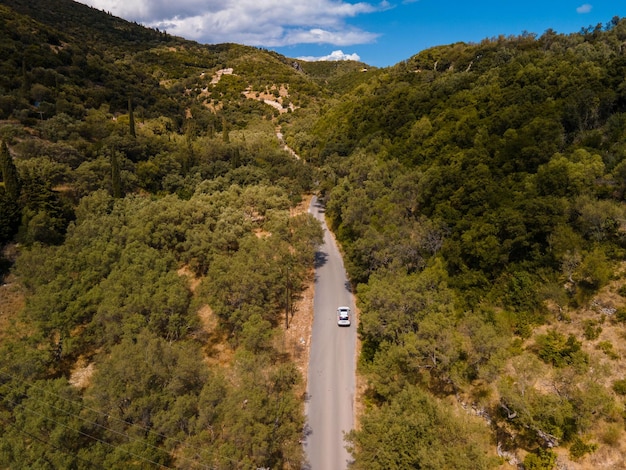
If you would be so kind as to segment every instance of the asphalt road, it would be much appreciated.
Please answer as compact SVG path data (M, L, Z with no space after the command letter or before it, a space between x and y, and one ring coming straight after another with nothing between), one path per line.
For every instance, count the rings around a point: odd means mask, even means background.
M309 210L324 226L324 244L320 247L316 256L316 272L314 304L314 316L310 352L307 391L307 401L305 407L307 418L307 434L304 444L310 470L341 470L347 468L350 456L345 447L344 434L353 428L354 416L353 410L355 387L356 345L356 323L353 315L351 327L338 327L337 322L336 311L339 306L348 305L354 313L354 300L352 296L341 256L335 241L324 220L324 209L314 197Z

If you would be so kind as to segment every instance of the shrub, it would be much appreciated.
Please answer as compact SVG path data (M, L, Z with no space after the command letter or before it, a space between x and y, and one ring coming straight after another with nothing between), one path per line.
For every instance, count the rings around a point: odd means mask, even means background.
M626 322L626 308L619 308L615 313L615 317L616 321L621 322Z
M613 447L618 447L621 441L622 430L620 425L613 423L611 423L604 429L600 435L602 442L607 445Z
M595 347L598 349L602 351L611 359L615 360L619 359L619 356L615 351L611 342L609 341L602 341Z
M616 393L620 395L626 395L626 379L621 379L614 382L612 387L615 392Z
M602 326L598 325L596 321L592 320L587 320L583 322L584 337L588 340L593 340L597 339L602 331Z
M580 359L586 362L586 356L581 350L581 342L577 340L571 333L567 338L562 334L553 329L543 335L539 335L536 340L537 350L538 356L545 362L553 365L556 367L564 367L565 365L572 364Z
M586 454L594 452L597 448L597 444L593 443L586 444L580 437L576 436L573 441L570 447L570 457L574 460L578 460L582 458Z
M535 453L528 453L524 460L524 468L527 470L552 470L556 463L557 456L553 451L545 449L540 449Z

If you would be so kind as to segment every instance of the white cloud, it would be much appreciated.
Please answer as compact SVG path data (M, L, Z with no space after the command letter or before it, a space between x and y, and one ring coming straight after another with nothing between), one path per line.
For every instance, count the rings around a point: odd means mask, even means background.
M337 50L326 56L318 57L308 56L298 57L297 59L305 61L338 61L347 60L360 61L359 55L355 53L351 54L346 54L341 50Z
M593 8L591 4L584 4L576 8L577 13L581 14L585 14L591 12L592 8Z
M288 32L284 38L286 42L282 44L268 44L271 46L302 44L330 44L340 46L344 46L358 44L369 43L374 41L378 35L355 29L351 30L332 31L315 28L308 30L293 30Z
M377 34L349 26L346 21L357 16L391 8L390 4L385 0L376 5L363 1L355 3L349 3L343 0L190 0L80 0L81 2L109 12L120 17L164 30L171 34L206 43L216 43L233 42L247 45L276 47L306 43L322 43L336 45L348 45L369 43L376 40Z

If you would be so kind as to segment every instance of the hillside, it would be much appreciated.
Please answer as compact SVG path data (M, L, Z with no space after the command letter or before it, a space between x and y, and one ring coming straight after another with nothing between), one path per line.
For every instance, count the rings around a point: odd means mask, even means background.
M624 430L624 257L626 226L624 192L626 117L625 59L626 21L618 19L568 36L554 33L486 39L478 44L455 44L426 50L360 84L313 123L295 123L291 134L309 132L299 151L327 175L323 188L327 203L327 216L344 249L361 310L360 335L364 345L359 365L367 383L362 428L351 436L356 455L355 468L487 468L495 463L466 456L484 455L485 449L497 449L501 456L530 468L621 468L625 465ZM420 406L433 408L430 413L405 413Z
M2 182L0 186L0 242L2 249L0 297L0 414L2 418L0 468L144 468L157 466L183 468L299 468L304 464L300 440L304 426L301 371L302 347L291 330L301 328L303 312L298 311L311 280L315 249L322 239L318 222L297 207L314 188L314 170L284 150L276 134L282 118L297 109L314 113L321 99L333 95L295 67L293 60L263 50L231 44L204 46L135 25L71 1L0 2L1 43L0 124Z
M626 466L625 428L626 214L626 21L618 18L569 36L547 31L540 36L499 37L432 48L384 70L357 63L302 63L266 50L233 44L202 45L134 24L68 0L0 0L0 243L3 247L0 293L0 467L126 468L158 466L182 468L302 468L303 380L294 361L300 350L286 340L285 328L302 320L296 307L312 277L316 247L322 238L318 223L295 207L314 191L326 201L326 217L342 246L358 302L363 392L359 399L359 428L349 436L355 469L426 468L618 469ZM277 132L301 158L285 151Z

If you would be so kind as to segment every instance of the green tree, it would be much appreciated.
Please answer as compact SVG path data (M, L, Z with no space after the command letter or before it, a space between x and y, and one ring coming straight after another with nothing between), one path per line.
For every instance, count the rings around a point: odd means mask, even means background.
M4 190L4 188L0 188L0 246L1 246L10 241L17 232L19 225L21 216L19 207L16 201L9 197Z
M225 117L223 117L222 120L222 130L223 142L227 144L230 142L229 129L228 122L227 122Z
M70 385L63 379L34 381L28 384L20 384L16 381L9 384L4 374L3 379L3 429L0 433L2 441L3 451L0 455L0 464L6 468L28 467L53 468L75 468L86 464L80 457L81 449L92 444L93 438L81 416L83 407L78 390Z
M22 219L18 237L22 242L28 245L38 242L49 244L57 244L62 242L69 221L73 219L73 212L68 199L64 198L62 194L53 190L51 181L47 181L44 176L38 172L36 167L25 166L20 197L20 203Z
M546 334L538 335L536 339L537 351L538 356L546 363L550 363L557 367L562 367L568 364L572 364L576 361L586 361L586 356L581 350L581 343L571 334L567 337L560 333L555 329L550 329Z
M406 469L410 468L431 469L451 468L460 469L483 469L494 468L496 462L488 458L486 452L489 442L486 429L479 424L468 419L456 419L453 414L417 387L407 387L391 402L373 410L362 418L361 428L357 431L352 431L348 436L354 461L353 465L355 469L379 470Z
M302 416L299 411L299 404L294 394L294 388L301 380L300 375L293 364L279 364L270 368L266 358L243 351L236 357L236 368L242 384L229 398L229 407L231 411L224 416L224 442L221 449L221 453L240 463L249 464L253 467L282 467L286 465L296 466L302 461L302 449L299 443L300 434L304 424Z
M93 385L85 396L85 402L89 404L88 418L93 425L93 433L103 441L116 447L115 455L108 457L100 465L109 466L114 460L116 466L133 460L136 454L145 462L156 462L168 465L171 459L162 444L172 445L165 440L166 435L172 438L180 437L174 423L191 430L198 412L196 403L207 378L207 373L195 344L182 342L170 343L144 330L139 332L134 338L127 338L111 349L110 355L101 358L101 364L93 378ZM155 430L149 431L155 425Z
M358 295L361 302L361 314L362 322L360 330L364 343L364 351L375 350L377 344L383 341L397 342L404 333L419 332L421 321L430 314L441 314L443 318L453 318L455 296L452 290L447 286L447 275L441 263L436 262L421 272L407 275L401 271L397 272L382 272L373 276L367 285L360 285L358 289Z
M552 450L540 448L537 452L529 453L524 459L524 468L530 470L552 470L556 464L557 458L556 454Z
M120 198L123 196L122 189L122 185L120 173L120 166L117 152L115 150L111 150L110 156L111 164L111 172L112 194L113 198Z
M8 147L5 141L3 139L0 151L0 168L2 172L2 177L4 184L4 191L9 200L17 203L21 193L21 184L17 169L10 154Z
M136 138L135 122L133 105L131 96L128 99L129 122L129 131L130 135L134 138Z

